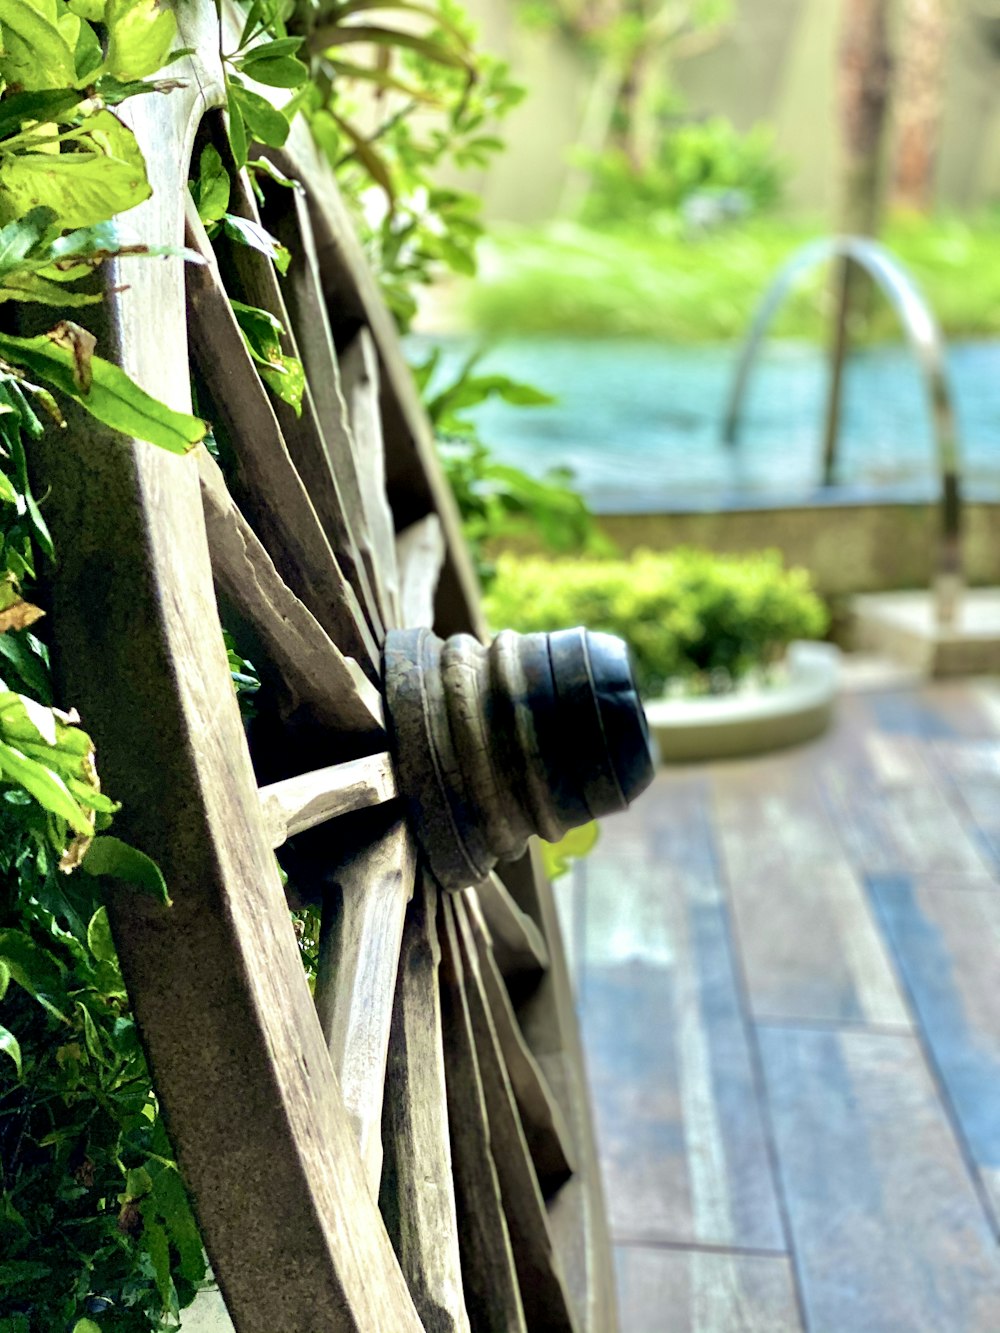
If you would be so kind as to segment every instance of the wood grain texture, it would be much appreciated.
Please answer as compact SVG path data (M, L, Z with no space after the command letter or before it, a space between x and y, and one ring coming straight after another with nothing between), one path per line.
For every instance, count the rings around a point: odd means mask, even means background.
M224 289L210 245L192 204L187 207L186 242L207 260L203 265L191 267L188 277L188 328L195 361L211 396L214 419L233 446L233 470L228 482L240 509L253 526L280 573L342 651L357 660L374 681L378 679L379 652L356 595L339 564L309 496L289 454L272 405L255 370Z
M761 1029L760 1039L780 1166L795 1242L808 1325L818 1333L857 1328L876 1333L939 1333L942 1328L987 1333L1000 1325L1000 1255L914 1040L906 1036L765 1028Z
M466 1305L474 1333L528 1333L509 1231L496 1170L484 1086L481 1077L455 923L446 900L439 905L443 956L441 973L444 1050L448 1104Z
M108 896L116 943L157 1088L215 1271L239 1333L341 1333L380 1328L420 1333L420 1324L363 1177L349 1122L324 1048L273 859L258 814L256 787L221 640L195 460L174 458L141 442L124 441L74 412L69 429L32 452L61 560L51 589L59 687L86 714L108 787L126 797L119 832L158 860L172 892L169 908L125 885ZM189 409L182 260L111 264L107 303L111 318L100 344L152 393ZM134 126L155 190L131 219L149 243L179 246L184 236L182 203L193 136L204 108L224 98L220 69L184 61L172 71L186 81L170 98L138 98L119 112ZM180 13L179 45L214 54L219 44L210 7Z
M464 899L482 981L483 994L491 1015L519 1111L521 1122L540 1184L547 1195L572 1173L576 1154L570 1131L559 1103L552 1094L542 1070L523 1037L507 990L493 955L490 936L471 889Z
M396 561L395 527L386 492L386 467L380 403L380 377L378 357L371 335L362 327L353 341L342 351L340 360L343 391L351 424L356 464L360 479L360 497L365 525L371 537L380 585L391 623L400 624L399 579ZM429 625L430 618L422 623Z
M384 304L328 165L320 157L301 117L294 123L285 149L267 154L291 176L311 182L308 199L325 295L338 348L350 340L361 326L368 327L378 350L382 379L382 415L389 497L399 530L433 511L440 517L448 551L435 604L435 628L443 635L467 631L485 639L486 627L479 603L477 580L462 536L458 511L437 457L431 429L400 347L393 319Z
M381 1126L386 1064L405 910L413 892L416 863L415 845L404 820L396 818L369 845L328 874L315 993L316 1008L348 1113L355 1130L370 1189L377 1198L382 1164Z
M267 785L259 789L261 811L271 846L277 848L294 835L342 814L370 807L396 798L398 796L391 756L384 752L313 771Z
M428 875L420 874L404 929L391 1028L383 1119L384 1164L379 1203L415 1305L427 1333L471 1333L464 1298L448 1116L439 977L441 953L437 930L437 893Z
M433 626L435 596L446 554L445 539L439 516L433 513L410 525L396 536L396 557L399 575L400 624L404 627Z
M280 708L287 721L301 714L322 727L363 734L384 732L382 698L354 659L343 655L311 612L285 584L264 546L232 500L219 466L204 448L199 447L198 458L202 500L214 580L218 594L225 600L230 624L249 640L248 654L278 696Z
M616 1259L622 1323L629 1333L747 1333L803 1333L796 1305L790 1262L787 1257L746 1255L693 1249L672 1250L630 1246L616 1248Z
M549 1333L576 1333L576 1326L558 1257L548 1226L545 1206L521 1121L502 1049L485 992L479 961L463 901L458 897L444 902L448 948L457 945L487 1110L492 1147L528 1329L544 1329Z
M264 220L271 231L295 257L280 285L293 337L304 366L316 416L322 427L322 445L350 522L353 539L378 602L381 619L386 627L400 622L395 597L395 553L387 561L369 521L369 510L376 506L392 531L392 518L385 495L384 466L375 491L369 490L367 473L360 469L348 406L342 388L340 369L323 292L305 189L278 187L265 194ZM382 454L381 422L376 417L373 447Z
M548 965L548 950L541 932L534 920L519 907L498 875L493 872L484 882L468 892L474 894L490 933L494 956L504 977L542 972Z
M909 1016L863 888L840 846L810 781L798 774L794 783L759 773L740 782L730 780L716 799L718 838L753 1015L758 1018L812 1019L909 1027Z
M708 790L703 780L663 777L656 781L645 802L619 818L580 868L586 905L581 984L583 1030L591 1073L612 1233L618 1238L780 1249L783 1238L729 936L726 904L719 880Z
M937 1068L955 1112L962 1136L991 1200L995 1221L1000 1221L1000 989L997 984L997 960L1000 955L1000 890L984 878L978 888L935 877L919 878L874 876L870 883L882 922L894 949Z
M299 412L274 394L271 401L285 443L344 572L353 587L376 640L381 641L386 628L368 566L362 559L355 530L356 521L363 523L363 514L352 512L342 488L342 478L327 436L327 421L321 417L311 384L307 379ZM276 270L271 260L256 248L230 242L217 250L226 282L249 305L266 310L278 319L284 331L281 341L284 353L303 359ZM233 176L229 211L261 227L262 221L246 170ZM331 423L334 441L340 436L342 421L335 414ZM317 340L323 336L323 330L311 330ZM293 251L292 267L298 257Z

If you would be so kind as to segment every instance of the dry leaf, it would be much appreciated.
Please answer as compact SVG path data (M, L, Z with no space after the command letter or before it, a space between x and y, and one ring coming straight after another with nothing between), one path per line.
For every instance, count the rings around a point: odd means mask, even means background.
M47 336L53 343L71 352L74 360L73 378L78 389L84 394L88 393L92 382L92 372L91 361L96 345L96 339L92 333L71 321L65 319L48 332Z
M0 633L25 629L43 617L45 613L41 608L19 598L9 606L0 611Z

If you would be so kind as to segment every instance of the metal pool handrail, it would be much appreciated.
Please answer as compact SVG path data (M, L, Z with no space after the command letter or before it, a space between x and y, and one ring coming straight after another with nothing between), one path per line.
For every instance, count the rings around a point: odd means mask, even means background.
M775 315L804 271L831 260L852 261L864 269L883 292L898 316L925 383L929 399L941 487L940 512L941 525L935 589L938 623L953 623L962 582L962 503L959 473L959 451L956 417L947 375L943 341L930 307L907 270L884 246L871 239L839 235L809 243L794 254L779 271L758 306L744 344L727 407L723 436L725 444L737 444L743 400L753 366Z

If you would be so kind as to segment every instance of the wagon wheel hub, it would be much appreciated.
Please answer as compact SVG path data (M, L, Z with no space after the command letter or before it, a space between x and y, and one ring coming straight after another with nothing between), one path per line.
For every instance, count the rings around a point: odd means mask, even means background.
M551 841L599 816L625 809L652 781L653 769L647 725L623 642L609 635L579 629L521 635L504 630L488 648L466 634L443 640L427 629L391 630L383 652L383 683L398 781L427 863L441 886L455 891L484 879L498 860L516 860L532 833Z

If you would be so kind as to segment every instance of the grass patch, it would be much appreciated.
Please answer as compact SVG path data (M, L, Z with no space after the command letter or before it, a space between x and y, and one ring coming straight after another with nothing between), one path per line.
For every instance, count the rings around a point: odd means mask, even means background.
M464 294L464 315L473 328L488 335L552 333L594 337L631 336L683 343L734 339L743 333L763 292L781 264L801 245L825 233L820 226L775 219L758 220L698 239L621 230L601 233L576 224L556 223L543 228L500 230L482 247L480 273ZM947 337L1000 335L1000 218L991 216L970 221L949 218L896 220L887 227L883 240L917 280ZM826 267L804 280L779 316L773 330L778 336L823 339L830 298ZM895 318L884 302L877 300L861 336L875 340L898 335Z

